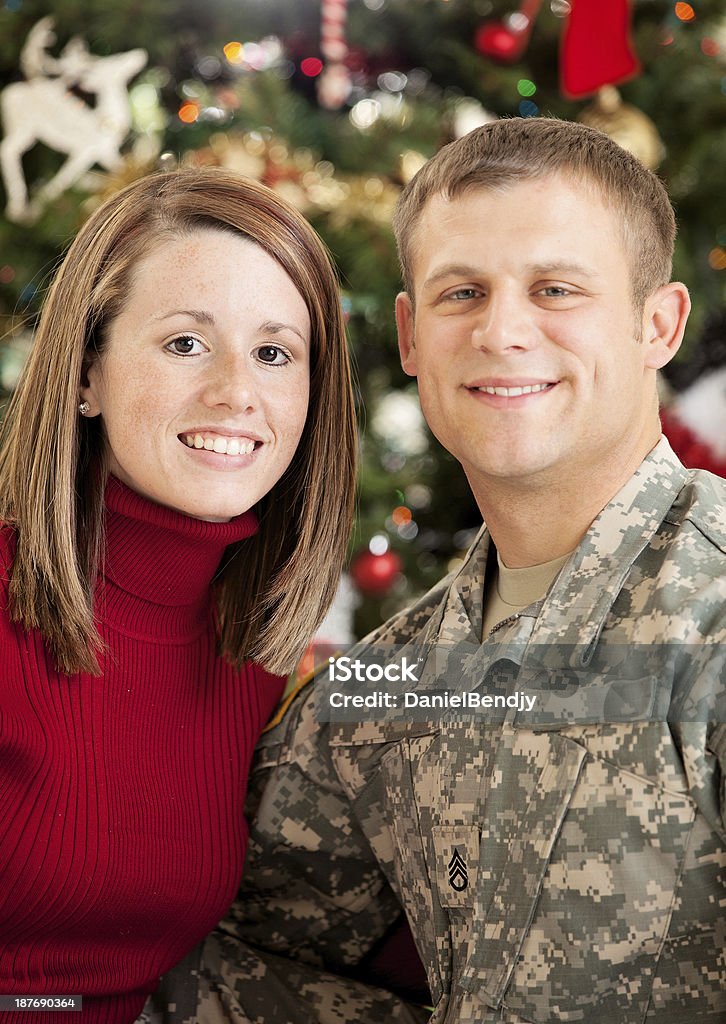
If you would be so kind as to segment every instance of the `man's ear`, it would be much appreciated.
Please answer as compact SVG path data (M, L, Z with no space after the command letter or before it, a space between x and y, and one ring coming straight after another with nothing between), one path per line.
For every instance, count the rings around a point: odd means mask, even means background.
M412 303L408 293L400 292L396 299L395 312L398 336L398 344L402 368L410 376L417 376L417 363L416 358L414 313Z
M672 282L659 288L646 300L643 316L643 343L645 347L645 366L654 369L661 369L675 356L681 344L691 305L689 294L685 285L679 282Z

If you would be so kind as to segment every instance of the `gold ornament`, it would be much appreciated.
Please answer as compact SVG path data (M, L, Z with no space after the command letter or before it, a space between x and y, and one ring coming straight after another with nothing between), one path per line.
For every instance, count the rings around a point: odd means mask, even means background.
M91 193L81 204L84 215L88 216L108 199L118 192L146 175L163 168L160 163L158 140L151 137L140 137L134 145L131 152L122 156L117 167L110 173L90 171L83 178L80 184Z
M400 155L398 167L400 178L406 185L424 165L428 159L420 152L412 150L406 150Z
M264 183L305 213L321 213L330 215L334 227L345 226L354 221L365 220L388 225L400 190L390 179L380 176L338 176L335 166L328 161L318 160L313 152L308 148L293 149L282 139L270 133L252 132L244 133L216 133L210 137L208 146L185 154L184 163L193 166L217 165L230 168Z
M340 201L330 212L331 223L339 228L356 221L370 221L388 227L401 189L389 180L378 176L368 176L358 175L341 178L338 183L342 193Z
M653 122L641 111L632 105L624 103L617 89L612 86L605 86L598 91L595 101L581 112L578 120L609 135L614 141L633 155L652 171L660 164L665 155L665 147Z

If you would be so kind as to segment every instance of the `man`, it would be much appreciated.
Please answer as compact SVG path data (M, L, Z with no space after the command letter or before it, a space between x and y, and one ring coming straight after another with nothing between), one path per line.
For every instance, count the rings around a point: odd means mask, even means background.
M714 1022L726 1020L726 833L723 780L726 776L723 646L726 635L726 486L713 476L685 471L660 435L655 372L675 356L690 308L686 287L669 281L676 223L659 180L607 137L575 123L515 118L486 125L440 151L404 190L394 221L405 283L396 311L402 366L418 380L422 408L433 433L461 463L486 523L461 568L353 651L361 656L386 648L417 661L422 691L490 694L492 711L448 714L359 713L356 720L320 723L327 688L305 687L263 739L259 754L250 856L239 901L215 942L227 943L226 985L244 1004L244 972L233 966L236 939L343 972L380 938L395 916L394 891L405 911L428 976L436 1024L555 1022ZM518 695L527 692L536 708L528 718Z

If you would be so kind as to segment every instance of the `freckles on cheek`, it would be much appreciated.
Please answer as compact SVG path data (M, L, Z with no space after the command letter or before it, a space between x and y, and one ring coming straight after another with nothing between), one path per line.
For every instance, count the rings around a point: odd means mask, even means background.
M138 373L120 379L118 395L119 402L130 412L143 416L146 420L157 418L156 413L168 404L168 387L163 378L151 373L142 374Z

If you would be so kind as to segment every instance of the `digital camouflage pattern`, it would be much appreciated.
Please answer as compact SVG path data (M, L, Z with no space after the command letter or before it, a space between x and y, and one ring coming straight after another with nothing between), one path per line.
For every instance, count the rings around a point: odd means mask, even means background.
M685 471L663 439L598 517L542 601L500 624L481 643L482 595L489 540L484 529L460 570L365 642L413 650L467 647L472 678L515 690L524 671L545 690L580 665L608 662L608 651L636 649L639 674L626 680L626 714L611 717L606 704L534 726L508 710L498 721L469 714L434 723L392 718L344 724L318 723L315 686L302 690L281 720L263 736L253 775L253 813L248 860L239 898L203 960L205 983L188 990L189 1006L199 998L199 1014L170 1021L328 1021L300 1009L285 1019L272 1010L279 989L248 960L244 943L339 973L357 961L378 940L403 904L427 972L435 1006L432 1024L548 1024L561 1021L603 1024L726 1022L726 746L724 656L726 636L726 484L707 474ZM222 979L229 990L246 991L254 974L260 988L247 1016L206 1014L208 994ZM663 707L662 651L670 648L668 700ZM359 1011L340 1020L386 1020Z
M234 938L219 931L213 933L180 964L163 979L160 988L148 1001L136 1024L292 1024L348 1024L359 1021L377 1024L425 1024L430 1014L421 1008L409 1007L388 992L247 946Z

